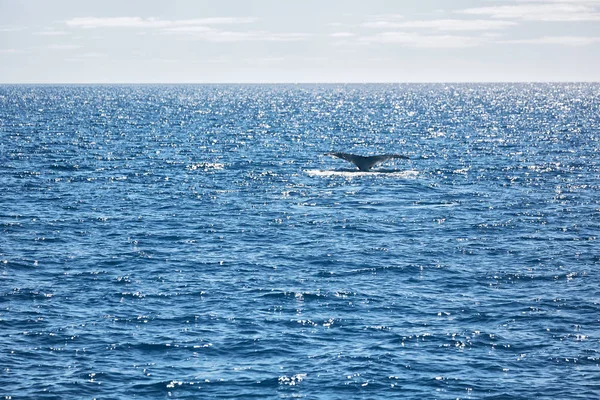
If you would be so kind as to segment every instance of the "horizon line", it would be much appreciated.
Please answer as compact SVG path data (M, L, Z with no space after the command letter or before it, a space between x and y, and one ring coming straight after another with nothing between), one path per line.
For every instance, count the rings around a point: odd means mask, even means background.
M247 81L199 82L0 82L1 86L16 85L36 85L40 86L47 85L320 85L349 85L354 84L358 85L377 84L383 85L384 84L515 84L520 83L533 84L537 83L541 84L556 83L570 84L593 83L600 83L600 80L529 80L510 80L502 81L498 80L464 81L454 81L450 80L448 81L299 81L295 82L291 81Z

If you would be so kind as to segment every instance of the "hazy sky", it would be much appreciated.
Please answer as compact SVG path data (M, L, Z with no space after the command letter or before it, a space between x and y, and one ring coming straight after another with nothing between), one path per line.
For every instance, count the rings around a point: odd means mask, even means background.
M492 81L600 81L600 0L300 0L101 0L0 0L0 83L114 83L307 82L423 82Z

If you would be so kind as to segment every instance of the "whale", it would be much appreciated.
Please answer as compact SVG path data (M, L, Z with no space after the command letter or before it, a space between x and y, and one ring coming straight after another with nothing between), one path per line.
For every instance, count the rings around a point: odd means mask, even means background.
M371 170L375 165L379 164L391 159L409 159L409 157L404 155L396 154L387 154L368 156L364 156L347 153L339 152L329 152L323 154L326 156L331 156L339 158L350 162L356 165L360 171L367 172Z

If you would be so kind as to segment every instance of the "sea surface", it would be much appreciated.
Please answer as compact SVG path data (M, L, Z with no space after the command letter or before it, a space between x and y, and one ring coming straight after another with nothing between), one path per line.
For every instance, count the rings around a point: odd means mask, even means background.
M600 83L522 84L226 85L0 86L0 397L7 399L125 399L129 398L352 399L599 399L600 390ZM398 152L410 160L392 160L364 173L346 161L323 155L333 150L366 155Z

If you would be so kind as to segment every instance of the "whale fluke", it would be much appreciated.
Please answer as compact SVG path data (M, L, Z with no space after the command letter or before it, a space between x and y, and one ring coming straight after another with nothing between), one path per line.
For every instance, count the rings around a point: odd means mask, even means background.
M353 163L358 167L360 171L370 171L375 165L386 161L390 159L409 159L409 157L403 155L395 154L388 154L369 156L363 156L346 153L338 152L330 152L323 155L331 156L340 158Z

